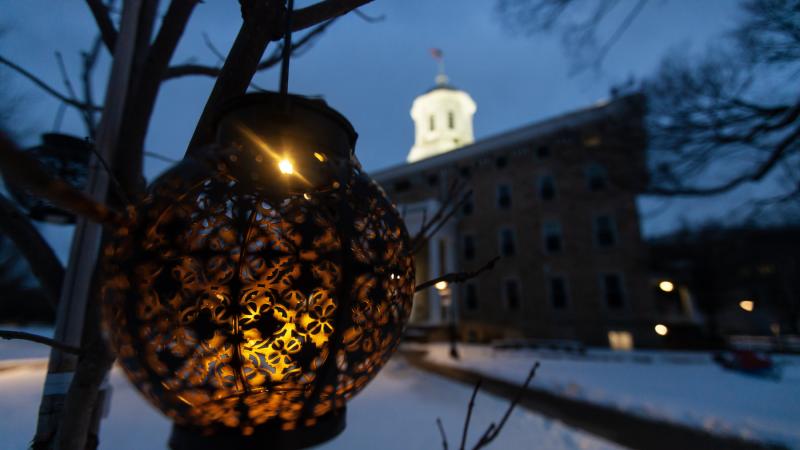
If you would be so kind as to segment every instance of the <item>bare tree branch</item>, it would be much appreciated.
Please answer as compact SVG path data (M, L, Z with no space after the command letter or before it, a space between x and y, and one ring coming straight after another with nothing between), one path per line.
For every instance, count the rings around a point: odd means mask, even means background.
M293 15L292 31L297 31L302 30L343 15L364 5L373 1L371 0L325 0L307 7L296 10Z
M356 9L352 11L358 17L368 23L376 23L384 21L386 19L386 15L382 14L378 16L372 16L367 14L363 12L359 9Z
M0 64L3 64L18 73L55 98L71 106L81 110L88 109L98 111L102 109L97 106L87 104L71 99L46 83L35 75L4 57L0 55Z
M222 67L217 73L217 78L196 127L187 150L187 155L191 155L200 148L213 141L213 125L214 115L221 104L236 96L244 94L250 84L269 41L280 35L278 22L281 5L276 2L241 0L242 25ZM166 75L166 71L162 76L162 80Z
M32 272L39 282L46 294L51 306L55 310L58 302L64 275L64 268L52 248L45 240L33 224L15 204L0 193L0 229L14 244L27 261Z
M442 423L441 418L437 417L436 422L439 431L442 439L442 444L443 450L448 450L448 443L444 429Z
M197 64L182 64L169 67L163 79L168 80L186 76L201 76L218 77L222 71L222 67ZM317 26L292 44L291 49L293 55L310 47L314 42L316 37L320 36L337 18L334 18ZM256 71L262 71L275 66L281 62L282 52L283 47L280 43L273 52L267 57L260 61L256 67ZM206 44L217 57L224 59L218 49L207 39Z
M537 360L533 366L528 375L525 381L520 388L497 426L493 422L472 449L477 450L486 446L494 440L498 436L514 409L521 399L523 394L527 389L535 374L540 364Z
M459 446L459 450L464 450L465 448L468 431L471 417L474 408L474 404L476 396L479 390L482 383L482 379L479 379L476 384L473 391L468 404L467 414L465 420L462 433L462 438Z
M0 338L8 340L18 339L19 340L24 340L43 344L60 350L66 352L80 355L82 352L81 348L74 347L46 337L30 333L18 331L0 330Z
M111 19L109 12L109 8L104 4L102 0L85 0L92 13L103 41L109 53L113 54L117 39L118 33Z
M126 126L121 128L119 139L120 144L115 153L114 169L122 184L130 192L143 188L142 177L142 168L144 156L144 144L156 99L166 70L191 15L199 0L174 0L169 5L154 39L147 51L139 73L134 80L125 109Z
M493 269L494 265L500 258L500 256L496 256L476 271L466 272L449 273L431 280L422 283L415 288L415 292L418 292L433 286L439 282L444 281L448 283L460 283L476 277L483 272L489 270Z

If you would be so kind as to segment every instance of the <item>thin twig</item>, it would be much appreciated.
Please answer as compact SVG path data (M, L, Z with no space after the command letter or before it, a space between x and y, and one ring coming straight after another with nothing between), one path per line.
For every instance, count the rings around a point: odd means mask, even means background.
M376 23L384 21L386 19L386 15L382 14L378 16L372 16L367 14L363 12L360 9L356 9L352 11L355 15L363 20L368 23Z
M492 423L473 448L472 450L477 450L486 446L498 436L514 409L521 399L523 395L527 390L530 383L534 377L539 365L539 361L535 362L528 375L524 383L520 387L505 413L498 424L496 425Z
M99 111L103 108L93 105L87 104L71 99L65 95L49 85L39 78L20 66L4 57L0 55L0 64L6 65L8 67L21 75L52 96L73 107L80 109L89 109Z
M149 151L145 151L144 154L145 156L160 160L169 163L177 163L179 160L174 159L167 157L155 152Z
M416 286L415 292L418 292L433 286L439 282L444 281L448 283L460 283L476 277L483 272L492 269L497 261L500 259L500 256L496 256L476 271L449 273L428 281L422 283Z
M436 423L438 428L442 439L442 442L443 450L448 450L448 443L441 419L437 416Z
M34 342L46 345L66 352L80 355L82 351L80 348L62 343L53 339L31 333L7 330L0 330L0 338L10 340L16 339Z
M462 437L461 442L459 446L459 450L464 450L466 442L471 417L474 407L474 402L477 394L482 383L482 379L479 378L475 386L468 405L468 408L462 433Z

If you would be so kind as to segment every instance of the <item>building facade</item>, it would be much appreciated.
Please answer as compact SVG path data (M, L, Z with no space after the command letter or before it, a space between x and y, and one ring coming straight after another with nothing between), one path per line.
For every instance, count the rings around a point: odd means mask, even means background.
M591 345L610 345L619 349L658 343L653 331L655 312L645 246L641 239L636 197L646 181L645 157L646 137L643 125L645 103L641 94L628 95L472 143L472 115L476 109L470 96L439 79L436 87L416 100L411 114L416 126L416 140L407 163L374 174L405 217L412 236L442 207L457 201L451 189L455 182L472 191L471 197L416 255L419 282L450 272L475 270L496 256L502 256L493 269L463 284L429 289L416 295L410 326L433 329L454 323L462 339L478 341L515 338L579 341Z

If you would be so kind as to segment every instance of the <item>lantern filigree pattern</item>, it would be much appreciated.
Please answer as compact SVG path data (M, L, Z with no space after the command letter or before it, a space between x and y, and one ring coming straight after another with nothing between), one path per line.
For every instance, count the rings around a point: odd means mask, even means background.
M178 423L207 428L234 427L246 434L264 423L279 423L283 430L312 426L317 419L342 408L346 400L363 388L393 353L410 312L414 285L413 263L403 222L380 188L351 160L347 176L331 188L277 197L242 180L235 152L212 147L214 156L204 161L187 159L155 182L145 200L136 208L130 226L117 228L112 244L105 249L104 309L112 344L129 378L151 402Z

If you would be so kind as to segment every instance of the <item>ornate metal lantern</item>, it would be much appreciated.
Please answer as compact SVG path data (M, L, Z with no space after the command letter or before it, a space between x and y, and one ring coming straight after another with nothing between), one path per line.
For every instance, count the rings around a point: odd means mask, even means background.
M77 189L82 190L86 185L88 177L88 168L92 144L85 140L73 136L56 133L44 133L42 137L42 143L26 151L35 158L51 173ZM56 206L44 198L32 195L27 190L13 185L9 185L9 191L16 201L27 210L29 217L35 220L56 223L74 223L76 218L74 213L65 210Z
M297 448L328 440L344 428L345 401L365 386L394 352L409 314L414 287L414 272L405 225L378 185L363 172L354 154L356 134L347 120L320 100L263 93L246 95L222 111L216 143L207 148L203 157L184 160L153 183L146 198L137 206L130 226L117 229L113 241L105 250L104 315L111 342L128 377L147 398L176 423L171 440L172 448L266 448Z

